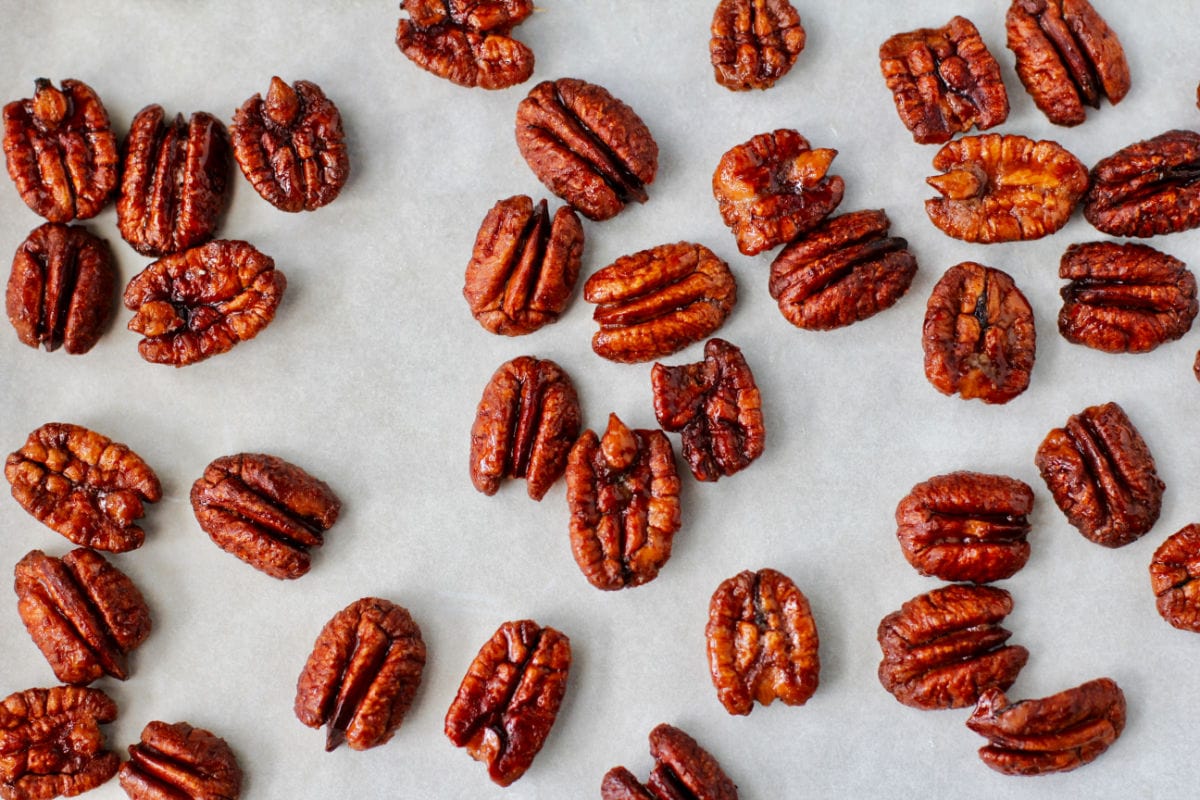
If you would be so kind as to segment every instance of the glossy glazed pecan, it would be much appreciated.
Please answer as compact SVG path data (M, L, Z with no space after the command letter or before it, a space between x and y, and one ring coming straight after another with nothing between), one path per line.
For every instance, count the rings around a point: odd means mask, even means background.
M630 771L623 767L615 767L604 776L601 788L601 800L738 800L737 787L722 769L717 760L685 732L664 722L650 732L650 752L656 763L645 785L641 784Z
M957 708L972 706L983 692L992 688L1008 689L1028 659L1028 651L1022 646L1005 644L1012 633L998 624L1012 610L1012 597L1007 591L993 587L953 583L912 599L880 622L877 635L883 654L878 673L881 684L903 704L920 709Z
M733 231L740 253L754 255L789 241L818 225L842 201L844 182L841 177L828 175L828 170L838 151L824 148L811 149L809 142L795 130L780 129L769 133L760 134L726 152L714 172L712 186L723 221Z
M598 221L614 217L629 202L645 202L648 198L645 187L653 182L657 169L658 147L647 126L633 110L602 87L576 79L564 78L538 84L518 106L516 117L516 140L520 151L534 173L549 189L590 219Z
M1150 139L1134 143L1099 161L1091 170L1091 185L1084 199L1084 215L1088 222L1103 232L1115 236L1145 237L1183 231L1200 226L1200 134L1189 130L1171 130Z
M47 659L56 677L63 683L87 684L107 674L122 681L128 676L125 655L143 642L151 630L150 614L144 598L131 579L93 550L78 548L60 559L49 556L39 550L33 550L16 564L14 588L18 598L18 612L35 643Z
M510 36L512 28L524 21L534 10L533 0L402 0L400 8L410 16L399 20L396 33L396 44L406 57L425 70L461 86L489 89L503 89L523 82L529 78L534 68L534 54L528 47Z
M62 347L70 354L84 354L95 345L112 317L117 276L108 244L81 227L46 222L32 231L16 251L6 293L6 311L20 341L32 347L44 346L48 352Z
M737 91L770 88L792 68L806 41L806 35L795 7L787 0L719 0L711 24L710 56L716 81L727 88Z
M383 744L390 740L411 705L420 682L426 659L426 649L419 627L405 608L380 598L368 597L356 601L334 615L320 632L297 682L294 713L301 722L311 728L327 727L325 751L331 751L344 742L353 750L363 750Z
M132 800L237 800L241 792L242 773L235 755L225 740L204 729L196 728L185 722L170 724L153 720L142 730L140 743L129 746L129 759L119 770L119 783Z
M979 750L980 759L992 769L1007 775L1037 775L1068 771L1093 761L1119 737L1125 725L1126 705L1123 693L1113 680L1101 678L1045 698L1010 703L1002 691L993 688L983 693L967 723L968 728L988 739L989 744Z
M869 317L895 304L907 291L917 270L917 261L908 250L906 239L887 236L890 223L884 210L865 210L828 218L817 227L785 247L771 264L769 290L786 319L799 328L825 330L844 326Z
M219 240L153 262L129 282L124 293L124 305L135 313L127 328L145 337L138 344L139 353L147 361L181 367L226 352L239 342L251 339L270 323L286 287L286 277L275 268L273 260L245 241Z
M584 231L577 215L570 206L561 206L551 219L544 198L535 206L529 196L519 195L497 202L485 217L478 232L470 261L467 265L463 293L473 316L489 332L510 336L527 334L556 321L569 302L578 277L584 243Z
M93 217L104 208L117 186L119 159L116 138L101 100L89 86L77 80L63 80L61 91L44 78L36 80L34 97L12 102L4 106L4 148L8 172L23 200L34 212L52 222L63 223Z
M1166 539L1153 554L1149 569L1152 589L1155 593L1157 609L1162 617L1176 628L1200 633L1200 552L1200 525L1191 523Z
M501 786L509 786L527 771L551 730L565 692L571 659L569 638L552 627L542 627L530 620L503 623L493 636L481 649L469 668L446 714L444 732L456 747L465 747L473 758L486 764L491 780Z
M143 515L145 502L157 502L162 496L161 485L153 470L126 446L78 425L51 422L33 431L21 449L7 456L4 475L12 486L12 495L22 507L41 522L78 545L114 552L122 552L137 548L144 542L144 531L134 523Z
M1099 406L1092 406L1069 418L1065 426L1051 431L1039 446L1035 462L1056 503L1074 527L1089 540L1108 547L1118 547L1131 543L1151 529L1159 516L1164 485L1157 474L1154 460L1143 438L1120 406L1112 402Z
M272 455L243 453L216 459L207 466L203 476L193 484L190 497L194 513L201 527L218 546L259 570L279 579L295 579L307 573L311 564L309 549L323 545L323 534L336 522L342 503L328 485L292 464Z
M1009 103L997 62L987 48L974 24L959 15L942 28L926 28L894 35L882 44L879 51L881 71L894 100L900 118L918 143L943 143L974 126L982 130L1004 123L1009 111Z

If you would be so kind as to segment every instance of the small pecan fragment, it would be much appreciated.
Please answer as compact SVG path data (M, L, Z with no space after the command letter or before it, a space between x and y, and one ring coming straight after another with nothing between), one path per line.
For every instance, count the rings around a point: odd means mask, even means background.
M1007 775L1037 775L1069 771L1092 761L1102 753L1119 737L1125 725L1126 703L1123 692L1110 678L1100 678L1045 698L1010 703L1002 691L992 688L982 694L967 724L970 729L987 738L990 743L979 750L979 756L988 767Z
M309 549L323 545L323 533L336 523L342 503L328 485L289 462L271 455L243 453L216 459L206 467L204 475L193 484L191 498L194 513L201 527L219 547L273 577L293 580L307 573L311 564Z
M1084 199L1084 217L1099 230L1114 236L1146 237L1183 231L1200 226L1200 134L1189 130L1171 130L1150 139L1134 143L1099 161L1091 170L1091 185Z
M1009 112L1008 100L997 62L987 48L974 24L960 16L956 16L940 29L926 28L894 35L882 44L879 51L881 71L894 100L900 118L918 144L943 143L974 126L984 130L1003 123Z
M1129 544L1150 530L1159 517L1164 484L1158 477L1154 460L1143 438L1120 406L1111 402L1101 406L1092 406L1069 418L1065 426L1051 431L1039 446L1035 463L1057 504L1072 525L1091 541L1113 548Z
M601 800L738 800L737 787L724 772L715 758L705 750L688 734L676 727L664 723L657 726L650 734L650 752L656 763L646 784L642 785L626 767L615 767L604 776L601 788Z
M792 68L806 41L806 34L796 10L788 0L719 0L711 24L710 56L716 81L727 88L737 91L770 88Z
M119 157L116 139L101 100L89 86L77 80L63 80L61 90L55 88L48 79L40 78L35 83L35 97L9 103L4 108L4 149L9 174L26 204L36 213L50 221L62 223L93 217L103 209L117 186Z
M528 47L510 36L512 28L524 21L534 10L533 0L401 0L401 9L410 16L399 20L395 42L403 54L421 68L461 86L489 89L503 89L523 82L529 78L534 68L534 54Z
M1200 525L1191 523L1166 539L1153 554L1149 569L1152 589L1156 596L1156 605L1161 616L1174 627L1200 633L1200 552Z
M736 282L728 265L705 246L687 241L659 246L622 257L593 274L584 285L584 299L598 305L592 317L601 327L592 338L592 350L602 357L624 363L638 363L671 354L707 337L724 323L737 300Z
M884 210L865 210L828 218L817 227L785 247L771 264L769 290L785 318L798 328L824 330L845 326L867 318L894 305L907 291L917 270L916 258L908 251L906 239L887 236L890 223Z
M112 317L116 275L111 252L106 242L81 227L46 222L31 233L16 251L6 293L6 310L20 341L35 348L40 345L51 351L63 346L69 354L84 354L95 345Z
M124 293L124 306L136 313L128 324L128 329L144 336L138 345L139 354L147 361L181 367L225 352L241 341L252 339L271 322L286 287L286 278L275 267L273 260L245 241L219 240L153 262L129 282Z
M142 731L140 743L128 746L130 759L120 767L119 783L132 800L235 800L240 796L242 773L234 753L225 740L204 729L196 728L185 722L171 724L152 720Z
M8 456L5 465L5 476L12 486L12 496L29 514L78 545L114 552L122 552L137 548L144 542L144 533L134 522L143 515L143 502L157 502L162 496L161 485L153 470L126 446L78 425L51 422L33 431L22 448Z
M479 229L470 261L467 266L463 294L475 319L489 332L510 336L527 334L556 321L569 302L578 277L584 243L584 232L578 216L570 206L561 206L551 220L546 199L534 206L529 196L519 195L499 201L488 213Z
M311 728L327 727L326 751L331 751L344 742L353 750L363 750L383 744L390 740L411 705L421 679L426 657L426 649L419 627L405 608L380 598L368 597L356 601L337 613L322 629L297 683L294 711L299 721Z
M444 732L456 747L465 747L473 758L486 764L491 780L501 786L508 786L524 774L541 748L555 721L566 687L571 658L569 637L550 627L542 627L530 620L504 623L481 649L469 668L446 714Z

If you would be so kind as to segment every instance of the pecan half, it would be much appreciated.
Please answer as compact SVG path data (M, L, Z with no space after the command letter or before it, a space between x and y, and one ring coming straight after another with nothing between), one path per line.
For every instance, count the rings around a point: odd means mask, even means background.
M533 0L402 0L400 8L410 16L399 20L396 33L396 43L402 53L419 67L461 86L489 89L503 89L523 82L529 78L534 68L534 54L528 47L510 36L512 28L524 21L534 10Z
M7 456L4 475L12 486L12 496L27 511L41 522L78 545L115 552L122 552L137 548L144 542L144 532L134 522L143 515L143 502L157 502L162 496L161 485L153 470L126 446L78 425L51 422L33 431L21 449Z
M139 354L147 361L181 367L226 352L239 342L252 339L271 322L286 287L286 278L275 267L273 260L245 241L219 240L155 261L130 281L124 292L124 305L136 313L128 324L128 329L144 336L138 345Z
M592 317L601 326L592 339L592 349L599 355L610 360L626 363L643 362L674 353L708 336L724 323L737 300L736 282L727 264L705 246L687 241L659 246L622 257L593 274L584 285L584 299L598 305Z
M426 649L419 627L406 609L383 599L368 597L356 601L333 616L321 631L297 682L294 713L301 722L311 728L327 727L326 751L331 751L344 742L353 750L363 750L383 744L390 740L411 705L420 682L426 659Z
M46 222L32 231L16 251L6 293L6 310L20 341L32 347L44 346L48 352L63 346L70 354L84 354L95 345L112 316L116 274L111 252L106 242L81 227Z
M1159 517L1164 483L1158 478L1154 460L1145 442L1119 404L1111 402L1101 406L1092 406L1069 418L1065 426L1051 431L1038 448L1035 463L1057 504L1072 525L1089 540L1108 547L1118 547L1131 543L1150 530Z
M1152 589L1156 596L1156 605L1161 616L1174 627L1200 633L1200 552L1200 525L1190 524L1167 538L1154 553L1149 568Z
M1200 133L1187 130L1171 130L1150 139L1134 143L1099 161L1091 170L1091 185L1084 199L1084 215L1088 222L1103 232L1115 236L1145 237L1183 231L1200 226Z
M1010 703L1002 691L992 688L982 694L967 724L970 729L988 739L989 744L979 750L979 756L988 767L1007 775L1036 775L1069 771L1092 761L1102 753L1119 737L1125 725L1126 703L1123 693L1113 680L1101 678L1045 698Z
M682 432L683 454L697 480L714 481L744 469L763 452L765 437L760 394L749 367L739 348L722 339L714 338L705 343L705 361L670 367L657 363L652 367L651 380L656 419L666 431Z
M883 654L878 673L881 684L903 704L922 709L971 707L985 690L993 688L1008 689L1028 659L1028 651L1022 646L1005 644L1012 633L998 624L1012 609L1012 596L1005 590L988 586L953 584L914 598L881 621L877 635Z
M601 788L601 800L738 800L737 787L722 769L717 760L685 732L664 722L657 726L649 735L651 755L656 761L646 785L642 785L626 767L615 767L604 776Z
M507 787L526 772L551 730L565 691L571 659L569 638L552 627L542 627L530 620L504 623L481 649L469 668L446 714L444 732L456 747L465 747L472 757L486 764L491 781Z
M242 773L234 753L225 740L204 729L196 728L185 722L171 724L152 720L142 731L140 743L128 746L130 759L119 770L119 783L132 800L230 800L240 797Z
M770 88L791 69L805 45L806 35L797 11L788 0L719 0L711 22L710 56L716 81L727 88L737 91Z
M307 573L311 564L309 549L323 545L323 533L336 523L342 503L328 485L296 466L272 455L243 453L216 459L207 466L203 476L194 483L190 495L194 513L201 527L218 546L259 570L279 579L295 579Z
M546 200L542 200L535 206L529 196L519 195L497 202L484 218L477 235L471 259L467 266L463 294L475 319L489 332L511 336L527 334L556 321L569 302L578 277L584 243L584 231L577 215L569 205L560 207L551 221Z
M25 203L36 213L50 221L63 223L93 217L104 208L117 185L119 160L116 138L101 100L91 88L82 82L69 79L62 81L62 90L56 89L48 79L40 78L35 83L34 97L8 103L3 109L4 129L3 145L9 174Z
M33 550L18 562L14 571L19 614L35 643L47 659L57 678L64 683L87 684L107 674L122 681L128 676L125 655L144 641L151 629L149 610L141 593L128 577L93 550L78 548L60 559L48 556L40 550Z

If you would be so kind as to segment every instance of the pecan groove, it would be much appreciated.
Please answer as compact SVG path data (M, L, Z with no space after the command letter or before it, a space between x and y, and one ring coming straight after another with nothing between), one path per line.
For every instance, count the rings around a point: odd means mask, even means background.
M664 722L658 726L649 734L650 752L656 763L645 786L641 784L631 772L624 767L615 767L604 776L601 788L601 800L738 800L737 787L723 770L717 760L685 732Z
M140 742L129 746L129 760L120 767L119 783L132 800L158 800L168 798L195 800L235 800L240 796L242 773L234 753L225 740L204 729L196 728L185 722L170 724L153 720L143 728Z
M727 88L737 91L770 88L792 68L806 41L806 34L796 10L788 0L719 0L711 22L710 58L716 81Z
M1200 551L1200 525L1192 524L1186 526L1166 539L1154 552L1149 568L1151 587L1156 596L1156 606L1160 615L1173 626L1182 630L1200 632Z
M1090 171L1091 183L1084 201L1084 216L1096 229L1114 236L1146 237L1183 231L1200 226L1200 133L1187 130L1171 130L1150 139L1134 143L1097 162Z
M534 10L533 0L402 0L401 8L411 16L399 20L396 33L396 44L403 54L421 68L461 86L500 89L522 83L531 76L534 66L534 54L528 47L510 36L512 28L524 21Z

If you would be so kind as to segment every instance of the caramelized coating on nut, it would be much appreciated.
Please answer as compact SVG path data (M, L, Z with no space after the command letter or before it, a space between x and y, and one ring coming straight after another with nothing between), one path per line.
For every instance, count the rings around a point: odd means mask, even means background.
M129 760L121 766L119 773L120 785L132 800L236 800L241 792L242 773L234 753L225 740L204 729L196 728L185 722L170 724L153 720L143 728L140 742L129 746Z
M716 81L727 88L737 91L769 88L790 71L806 42L806 35L795 7L787 0L719 0L711 24L710 56Z
M401 7L410 17L400 19L396 32L396 43L402 53L419 67L461 86L489 89L503 89L523 82L529 78L534 68L534 54L528 47L510 36L512 28L524 21L534 10L533 0L402 0Z
M1152 138L1134 143L1097 162L1090 172L1091 185L1084 200L1084 217L1099 230L1114 236L1146 237L1189 230L1200 225L1200 134L1189 130L1171 130Z
M1156 597L1156 604L1159 614L1174 627L1194 632L1200 632L1200 525L1190 524L1168 537L1153 554L1149 569L1152 589Z
M615 767L604 776L601 787L601 800L738 800L737 787L723 770L717 760L690 736L678 728L663 722L650 732L650 752L656 763L645 785L641 784L630 771L623 767Z

